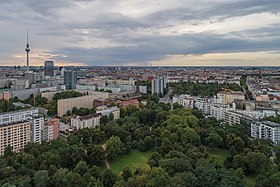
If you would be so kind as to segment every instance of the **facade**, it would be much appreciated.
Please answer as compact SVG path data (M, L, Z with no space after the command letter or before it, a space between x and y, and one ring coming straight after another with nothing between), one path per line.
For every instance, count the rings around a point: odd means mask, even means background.
M116 107L111 107L113 108L110 108L98 111L95 113L99 113L103 115L101 116L106 116L110 117L109 116L112 112L114 116L114 120L116 120L120 118L120 109Z
M14 152L18 152L24 149L24 146L32 140L30 140L31 136L31 128L32 122L20 122L16 123L10 123L6 125L0 125L0 156L4 154L5 149L7 146L11 146Z
M15 123L24 121L28 121L32 119L33 119L34 116L38 116L38 114L39 110L36 108L31 108L33 109L22 110L13 112L9 112L0 114L0 125Z
M173 103L177 103L181 105L186 108L193 108L194 106L194 98L187 94L181 94L183 95L174 96L173 99Z
M218 102L225 105L233 103L236 99L237 100L245 101L245 96L243 92L232 91L228 92L224 91L221 91L217 93L217 98Z
M61 93L63 91L53 91L49 92L43 92L41 93L41 97L45 97L46 98L50 101L53 100L54 95L57 93Z
M280 145L280 124L268 121L262 121L260 122L256 122L251 124L251 135L253 138L260 139L270 139L276 146Z
M54 76L54 62L52 61L45 61L44 64L44 72L45 76Z
M10 92L0 92L0 99L3 99L9 101L12 97L12 93Z
M33 118L33 124L31 126L31 141L34 143L39 143L39 145L42 141L43 130L44 124L44 117L38 117L40 116Z
M107 84L124 85L135 85L135 81L133 80L126 80L118 79L116 80L107 80Z
M163 95L164 93L164 88L166 88L167 84L167 79L164 77L160 77L162 78L157 78L152 80L152 94L159 94Z
M131 106L135 106L135 107L139 108L139 101L136 99L132 99L134 100L122 101L121 102L119 105L119 107L127 108Z
M75 89L75 87L77 83L77 71L73 70L68 70L64 71L64 84L66 85L66 89Z
M102 115L99 112L98 114L94 114L83 116L76 116L71 118L71 126L77 128L75 129L92 128L100 125L100 119Z
M147 86L139 86L139 92L143 94L147 94Z
M43 140L49 141L58 139L59 133L59 119L55 118L52 119L46 122L45 123L43 130Z
M101 98L106 99L108 98L108 93L100 92L93 92L95 93L91 93L91 95L79 97L74 98L64 99L58 100L57 106L58 112L58 116L62 116L67 113L68 110L73 111L71 110L75 107L80 108L82 107L92 109L94 100L97 99Z

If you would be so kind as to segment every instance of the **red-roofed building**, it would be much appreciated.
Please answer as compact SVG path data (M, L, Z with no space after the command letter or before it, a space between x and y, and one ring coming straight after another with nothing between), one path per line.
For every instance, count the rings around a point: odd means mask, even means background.
M136 99L131 99L133 100L123 101L119 104L119 107L128 108L126 107L134 106L138 108L139 108L139 101Z

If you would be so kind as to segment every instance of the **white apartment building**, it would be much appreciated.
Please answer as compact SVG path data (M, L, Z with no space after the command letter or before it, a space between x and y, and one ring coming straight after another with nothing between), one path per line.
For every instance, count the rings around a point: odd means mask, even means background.
M42 142L42 138L44 125L44 117L37 117L32 119L33 123L31 127L31 141L34 143L40 143Z
M42 136L43 140L48 141L48 142L53 140L54 138L54 126L50 125L44 125L43 128L42 132Z
M139 86L139 92L145 94L147 93L147 86Z
M261 121L263 122L259 122L253 123L251 125L251 135L253 138L260 139L269 139L273 141L276 146L280 145L280 124L268 121Z
M126 80L118 79L116 80L107 80L107 84L111 84L124 85L135 85L135 81L133 80Z
M193 108L194 106L194 98L187 94L181 94L183 95L175 96L173 98L173 103L177 103L176 102L186 108Z
M210 115L211 113L211 109L212 103L208 102L204 100L197 100L195 103L195 107L196 107L205 115Z
M15 111L11 112L4 113L0 114L0 125L19 122L30 120L35 116L38 116L38 112L39 112L37 108L31 108L31 109Z
M102 115L99 112L98 114L94 114L83 116L76 116L71 118L71 126L77 128L75 129L92 128L100 125L100 119Z
M221 121L225 121L227 117L227 113L229 109L229 106L227 105L223 105L215 104L217 105L212 105L210 109L210 115L211 117L215 117L216 119Z

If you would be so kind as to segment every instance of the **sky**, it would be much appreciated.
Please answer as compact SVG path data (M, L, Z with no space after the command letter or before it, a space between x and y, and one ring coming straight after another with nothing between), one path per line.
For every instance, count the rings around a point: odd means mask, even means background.
M125 65L142 66L267 66L280 66L280 0L27 0L26 0L0 0L0 65L26 65L26 59L24 50L26 42L26 30L29 29L29 41L31 49L30 56L30 65L41 66L45 60L53 60L57 66L70 65L88 65L101 66L106 65L121 66Z

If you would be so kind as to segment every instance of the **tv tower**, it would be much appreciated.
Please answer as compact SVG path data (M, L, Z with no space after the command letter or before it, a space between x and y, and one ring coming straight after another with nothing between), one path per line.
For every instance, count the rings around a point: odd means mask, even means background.
M28 38L28 28L27 30L27 42L25 50L27 54L27 71L29 71L29 54L30 50Z

